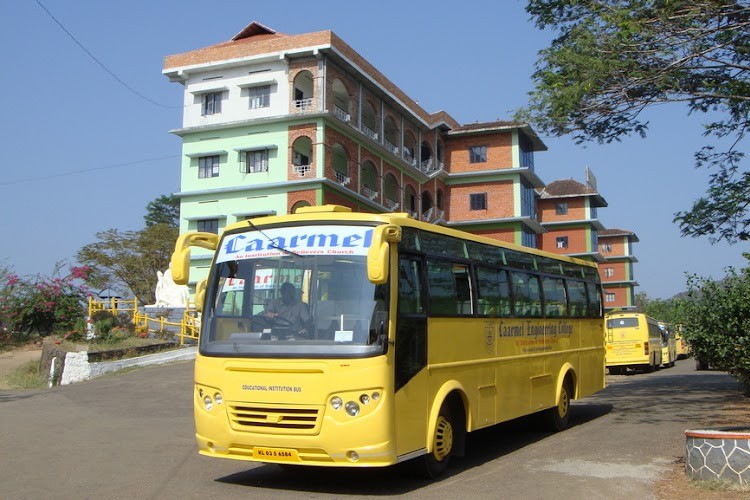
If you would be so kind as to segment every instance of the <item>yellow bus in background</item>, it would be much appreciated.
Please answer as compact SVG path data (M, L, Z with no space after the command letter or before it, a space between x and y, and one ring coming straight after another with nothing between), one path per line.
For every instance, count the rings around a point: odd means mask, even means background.
M682 334L682 325L675 325L675 335L676 345L677 359L679 360L688 358L690 353L688 343L684 338Z
M624 374L628 368L642 370L650 372L659 368L662 363L662 336L657 321L641 313L631 312L610 312L605 315L606 363L610 374Z
M677 346L676 337L673 328L668 324L661 321L657 323L661 333L662 341L662 367L667 368L674 366L677 358Z
M552 254L413 220L404 213L364 214L337 205L301 208L294 214L253 219L228 226L222 234L187 233L180 236L171 262L172 276L176 283L188 283L191 245L216 250L208 280L197 285L196 302L202 303L201 331L194 378L194 414L199 452L205 456L283 464L344 467L385 466L414 458L431 478L443 473L452 455L464 454L466 433L529 414L542 412L550 429L561 430L568 426L572 401L604 388L605 376L601 289L596 264ZM294 308L307 318L303 329L268 314L281 289L296 289Z

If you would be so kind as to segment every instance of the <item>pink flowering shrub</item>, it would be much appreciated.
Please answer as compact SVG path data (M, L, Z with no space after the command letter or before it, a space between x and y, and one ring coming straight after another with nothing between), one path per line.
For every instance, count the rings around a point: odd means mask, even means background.
M32 335L48 336L54 333L69 333L81 324L81 319L85 319L86 311L86 301L89 294L85 282L91 271L89 267L71 267L67 276L54 276L49 278L38 275L26 278L7 272L0 276L0 324L4 330L14 336L21 337Z

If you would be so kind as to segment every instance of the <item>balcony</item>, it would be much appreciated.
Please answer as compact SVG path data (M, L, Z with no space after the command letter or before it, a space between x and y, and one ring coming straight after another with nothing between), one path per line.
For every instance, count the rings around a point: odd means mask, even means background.
M417 162L416 163L416 159L408 149L404 149L403 152L403 157L405 161L406 161L413 166L416 166Z
M398 209L400 205L399 203L391 199L386 199L385 205L388 209L393 211Z
M384 139L384 144L385 148L395 155L399 155L399 150L398 146L397 146L386 139L385 141Z
M374 141L378 141L379 136L377 132L371 129L365 125L363 123L362 128L362 132L368 137Z
M348 123L352 120L350 114L340 107L336 105L334 105L334 107L333 112L336 117L345 122Z
M301 99L293 101L294 107L296 112L303 113L307 112L314 111L314 102L313 98L307 98L305 99Z
M341 173L341 172L336 171L335 173L336 181L343 186L347 186L350 182L350 177L346 176L346 175Z
M294 165L293 168L293 172L299 176L302 177L306 176L306 174L310 172L312 166L308 165Z
M378 192L366 186L363 186L362 190L362 194L368 198L368 199L373 200L378 196Z

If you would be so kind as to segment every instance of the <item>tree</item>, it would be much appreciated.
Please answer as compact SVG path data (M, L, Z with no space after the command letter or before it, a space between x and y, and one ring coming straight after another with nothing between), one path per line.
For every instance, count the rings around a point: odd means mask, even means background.
M180 198L174 195L162 195L147 204L146 208L147 212L144 218L146 227L150 227L156 224L165 224L175 228L179 228L179 220Z
M730 268L726 277L719 282L693 275L688 280L690 300L685 302L683 312L684 336L689 343L696 358L718 369L727 371L743 384L746 394L750 394L750 267L737 271ZM745 258L750 259L750 254L744 254Z
M750 6L745 2L722 0L530 0L526 8L538 28L555 30L556 36L549 47L540 51L534 74L535 90L530 93L530 105L517 114L517 120L530 122L546 133L557 136L571 134L577 142L593 141L607 143L632 134L645 135L649 126L641 114L646 108L663 103L685 103L688 113L703 113L718 118L705 124L704 134L709 142L695 153L696 166L711 168L708 191L689 210L676 213L674 219L685 236L707 236L714 242L724 239L729 242L750 239L750 216L747 209L750 196L750 174L740 168L745 154L737 148L750 127Z
M121 232L115 229L110 229L96 234L98 241L85 246L78 251L77 258L79 262L90 267L93 271L88 281L93 287L108 288L124 293L128 291L146 303L154 303L158 271L162 271L168 267L178 233L176 228L163 223L156 223L142 230Z

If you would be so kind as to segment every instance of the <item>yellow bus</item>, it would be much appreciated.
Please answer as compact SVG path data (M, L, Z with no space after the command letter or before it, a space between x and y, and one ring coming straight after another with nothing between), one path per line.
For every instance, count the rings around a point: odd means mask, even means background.
M605 317L606 351L606 364L610 374L624 374L628 368L644 370L650 372L659 368L662 363L662 336L657 321L641 313L629 312L608 312Z
M208 233L186 233L179 237L171 266L174 282L188 283L190 246L216 249L208 279L197 285L196 302L203 300L201 330L194 377L194 415L199 452L205 456L284 464L327 466L386 466L414 458L431 478L443 473L452 455L464 454L466 433L531 413L542 412L550 428L561 431L569 424L571 400L589 395L605 387L605 373L601 291L596 264L514 245L415 220L402 213L375 214L355 213L344 207L329 205L299 209L295 214L254 219L227 226L221 237ZM285 308L296 313L293 318L281 318Z
M677 343L675 334L673 329L669 324L659 321L658 323L662 339L662 367L666 368L674 366L677 358Z
M688 358L689 354L689 347L687 342L684 338L682 332L682 325L677 324L675 328L675 337L676 343L677 359L679 360Z

